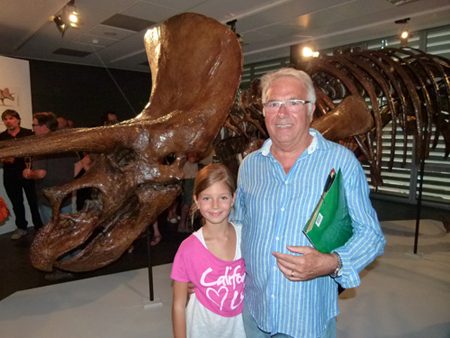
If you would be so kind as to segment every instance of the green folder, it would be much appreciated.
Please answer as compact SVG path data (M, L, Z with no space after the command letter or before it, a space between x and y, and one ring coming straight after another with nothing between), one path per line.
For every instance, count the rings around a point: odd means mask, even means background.
M352 221L348 209L346 201L342 175L340 168L337 174L334 178L334 168L328 179L323 193L311 217L305 226L303 231L315 248L322 253L329 253L342 246L350 239L353 233ZM331 183L331 187L327 186Z

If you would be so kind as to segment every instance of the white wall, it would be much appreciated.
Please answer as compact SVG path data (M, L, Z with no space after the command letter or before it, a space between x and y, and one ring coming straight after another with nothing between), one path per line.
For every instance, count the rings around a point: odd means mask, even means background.
M0 56L0 90L8 88L14 98L14 101L4 99L4 106L0 100L0 117L5 109L14 109L21 115L21 126L31 129L32 121L32 109L31 90L30 79L29 62L22 60ZM15 218L10 200L8 198L3 185L3 169L0 169L0 195L5 201L11 210L11 214L6 221L0 224L0 234L6 233L15 230ZM32 226L31 216L29 210L28 204L24 195L24 201L26 212L26 217L30 226ZM0 123L0 133L6 129L2 123Z

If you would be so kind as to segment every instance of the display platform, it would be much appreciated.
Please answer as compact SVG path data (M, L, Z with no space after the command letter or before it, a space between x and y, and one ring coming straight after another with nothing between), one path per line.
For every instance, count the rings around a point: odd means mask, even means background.
M385 253L361 273L362 284L358 288L346 290L342 293L339 300L340 314L337 318L337 338L421 338L425 337L446 338L450 337L450 318L447 311L450 300L450 236L439 221L422 220L420 226L419 251L417 255L412 253L414 242L415 221L399 221L381 222L387 241ZM63 283L17 292L0 302L0 337L15 338L77 338L82 337L115 338L131 337L136 338L173 338L171 321L172 283L170 279L171 264L153 267L155 297L161 301L153 307L148 305L148 275L147 268Z

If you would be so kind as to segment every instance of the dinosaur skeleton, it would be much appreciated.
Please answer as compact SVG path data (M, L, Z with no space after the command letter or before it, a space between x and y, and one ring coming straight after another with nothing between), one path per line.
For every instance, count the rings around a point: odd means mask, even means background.
M37 235L31 247L31 261L36 268L50 272L54 267L71 271L88 271L104 266L117 259L160 213L169 206L180 191L180 183L184 176L182 169L188 153L203 153L209 148L232 107L241 78L243 57L236 35L225 26L212 19L200 15L188 13L170 18L159 27L149 30L145 36L145 43L152 75L152 89L150 101L143 112L134 119L109 127L65 130L18 140L0 143L0 158L19 157L70 151L82 151L99 153L89 171L82 177L68 184L46 190L46 195L51 202L53 217ZM103 205L99 207L92 205L84 208L80 213L60 215L61 201L75 190L88 187L98 189L103 197ZM82 248L81 252L66 260L57 260L60 256L76 248ZM167 165L162 164L167 157L175 157L174 161Z
M432 125L436 127L432 146L436 147L439 135L443 136L446 148L445 157L450 153L450 123L448 114L450 107L450 91L449 86L450 60L405 47L398 49L384 49L376 51L356 51L348 54L338 53L332 56L325 56L297 66L310 74L314 83L317 98L313 121L311 127L320 131L326 139L337 142L353 138L358 152L362 153L370 166L373 186L381 186L382 128L392 120L391 149L388 170L392 169L395 153L395 139L398 124L404 130L403 155L403 167L406 162L407 135L416 134L416 159L424 159L429 155ZM215 141L220 145L218 149L224 162L230 161L231 156L230 151L238 148L242 151L245 147L241 142L232 142L239 130L246 130L238 136L244 137L250 145L260 144L254 140L267 138L260 130L262 124L256 116L262 117L261 94L258 90L260 81L255 79L247 92L242 92L240 103L232 111L234 126L240 123L241 127L232 129L231 135L223 132L219 135L228 135L230 139ZM245 114L252 115L252 119L242 118ZM370 101L370 108L366 102L367 97Z
M0 143L0 158L29 156L69 151L84 151L98 153L91 168L83 177L63 186L47 190L46 194L53 206L53 219L38 233L31 247L32 262L35 267L49 272L55 267L71 271L88 271L104 266L117 259L152 221L160 213L167 208L180 191L179 183L183 178L182 168L189 152L204 153L214 144L216 152L223 161L258 148L267 136L262 115L261 95L258 81L240 96L239 103L231 110L242 72L242 55L239 43L234 33L214 20L195 14L183 14L172 18L147 33L145 42L152 74L152 91L149 104L137 118L113 126L88 129L74 129ZM449 108L449 61L409 49L386 49L381 51L367 51L323 57L310 63L306 69L316 85L317 107L312 127L320 131L328 140L339 141L353 137L370 165L373 185L381 185L381 129L390 119L394 123L393 140L397 121L406 131L417 135L417 151L419 159L425 157L429 152L431 124L436 124L435 145L440 132L444 135L447 156L450 150L450 130L448 116L441 113ZM62 216L59 212L62 200L76 190L88 187L97 188L103 195L103 205L89 204L79 213ZM57 259L66 253L81 246L82 251L66 261ZM176 159L164 166L168 157ZM371 108L365 102L366 97L370 98ZM386 102L386 106L380 108L379 101Z
M392 169L395 152L395 140L398 123L404 131L403 160L402 165L406 163L407 134L416 135L416 159L425 159L429 154L432 125L436 126L433 144L435 148L437 144L439 135L442 134L446 145L446 157L450 151L450 126L448 114L450 106L450 84L449 80L450 68L450 60L407 47L397 49L387 48L375 51L361 51L357 50L352 53L326 56L309 63L306 69L316 85L325 95L318 95L316 117L324 116L334 107L333 100L340 100L349 95L353 95L370 99L371 113L376 127L363 135L354 136L356 143L371 167L372 183L376 186L381 185L382 128L392 120L391 151L388 169Z

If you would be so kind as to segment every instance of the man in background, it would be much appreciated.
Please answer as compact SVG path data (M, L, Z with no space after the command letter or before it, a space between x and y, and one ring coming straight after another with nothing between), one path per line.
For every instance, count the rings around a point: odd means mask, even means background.
M67 153L40 155L36 156L33 165L33 170L25 169L22 174L25 179L31 180L35 180L36 184L36 188L39 210L43 222L46 223L52 218L52 208L49 202L43 194L43 189L62 185L71 182L83 167L83 163L79 159L76 153L72 152ZM58 130L58 121L55 114L48 112L34 114L33 125L33 129L36 135L44 135ZM61 214L72 213L71 196L61 204Z
M25 158L8 158L3 160L4 175L3 173L5 190L11 202L16 220L15 222L17 227L10 239L16 240L27 234L27 229L28 223L25 216L25 210L23 198L23 190L27 198L34 226L36 231L43 226L39 213L37 204L35 186L34 182L26 179L21 174L26 168ZM32 131L20 126L21 118L17 111L8 109L3 112L2 119L7 130L0 134L0 141L11 140L34 135ZM31 165L31 158L27 158L27 162Z
M66 119L61 117L59 117L57 118L58 126L58 130L67 129L68 129L68 123Z
M44 223L50 222L52 215L52 208L48 200L44 195L44 189L63 185L71 182L84 166L75 152L65 152L67 153L40 155L36 156L33 165L33 170L26 169L22 172L24 178L36 181L36 188L38 200L39 212ZM33 125L33 129L36 135L44 135L58 130L58 121L55 115L50 112L34 113ZM49 281L57 281L75 277L72 273L67 272L56 269L54 272L46 275L45 279ZM72 194L61 203L61 214L68 214L73 212L72 207ZM63 256L62 259L70 258L72 253Z
M113 125L119 122L117 116L115 112L111 111L106 111L102 116L102 125L104 126L108 126Z

